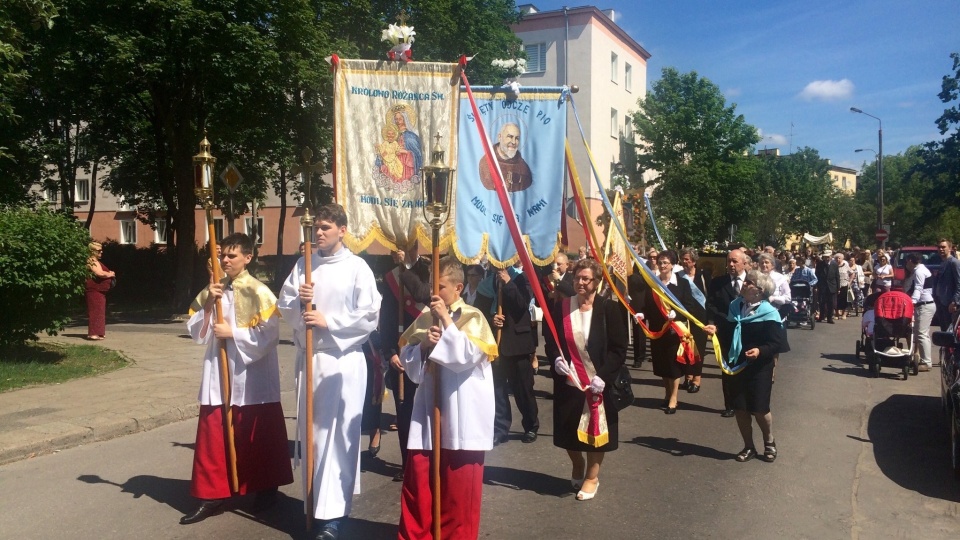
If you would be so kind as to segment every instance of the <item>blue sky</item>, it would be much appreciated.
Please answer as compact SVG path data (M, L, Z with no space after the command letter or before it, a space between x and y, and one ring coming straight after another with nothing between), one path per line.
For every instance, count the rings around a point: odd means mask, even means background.
M782 154L803 146L813 147L834 164L859 170L864 161L874 161L872 152L854 153L855 148L878 149L878 121L849 111L853 106L882 119L884 156L901 153L909 146L943 138L934 123L946 107L937 97L942 79L952 68L951 52L960 52L960 3L956 0L913 0L731 2L711 0L671 0L656 2L613 0L595 4L600 10L615 9L617 23L652 54L647 67L648 91L665 67L674 67L682 73L693 71L715 83L746 121L758 128L764 138L757 147L780 148ZM533 0L533 4L542 11L585 5L554 0Z

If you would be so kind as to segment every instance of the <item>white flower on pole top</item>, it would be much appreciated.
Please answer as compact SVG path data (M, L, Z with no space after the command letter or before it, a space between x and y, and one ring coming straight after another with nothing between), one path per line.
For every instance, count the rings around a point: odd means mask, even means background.
M402 43L414 43L416 33L412 26L389 24L387 28L382 31L381 40L384 41L388 41L395 45Z

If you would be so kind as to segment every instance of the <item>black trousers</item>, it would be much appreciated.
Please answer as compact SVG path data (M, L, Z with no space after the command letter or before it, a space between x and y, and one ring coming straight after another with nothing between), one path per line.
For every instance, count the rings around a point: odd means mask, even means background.
M404 400L400 402L399 392L395 390L392 392L394 397L395 408L397 412L397 418L396 422L400 448L401 452L402 466L404 469L407 462L407 444L412 416L414 399L418 386L411 381L404 372L403 374L404 394Z
M635 363L643 361L646 353L647 338L640 326L635 320L632 321L633 341L633 357Z
M515 356L505 356L499 357L494 361L492 366L495 401L495 413L494 436L495 440L505 438L508 434L512 424L512 412L509 400L509 392L513 393L515 402L522 418L522 427L525 432L539 432L538 407L534 393L534 373L529 354Z
M826 287L820 288L820 319L826 318L828 322L833 320L837 297L837 293L830 293Z

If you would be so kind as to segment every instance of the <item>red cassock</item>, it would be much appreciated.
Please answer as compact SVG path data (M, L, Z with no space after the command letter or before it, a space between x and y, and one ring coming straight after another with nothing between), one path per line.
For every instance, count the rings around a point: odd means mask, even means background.
M240 495L273 488L292 483L293 479L287 445L287 437L282 408L280 402L232 407ZM231 494L221 406L203 405L200 410L191 483L191 495L200 499L216 499L229 498Z
M478 538L484 462L485 451L453 450L441 449L440 456L441 524L441 538L452 539L473 539ZM401 497L401 517L398 537L402 540L432 540L432 523L431 450L409 450Z

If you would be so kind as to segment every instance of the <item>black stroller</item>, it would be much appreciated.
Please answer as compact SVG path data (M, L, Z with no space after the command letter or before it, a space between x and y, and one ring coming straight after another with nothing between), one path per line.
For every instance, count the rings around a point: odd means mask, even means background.
M791 301L790 306L793 308L788 311L785 323L789 326L792 323L799 327L806 326L813 330L815 326L814 310L812 294L812 288L809 283L802 281L795 281L790 283L791 295Z

